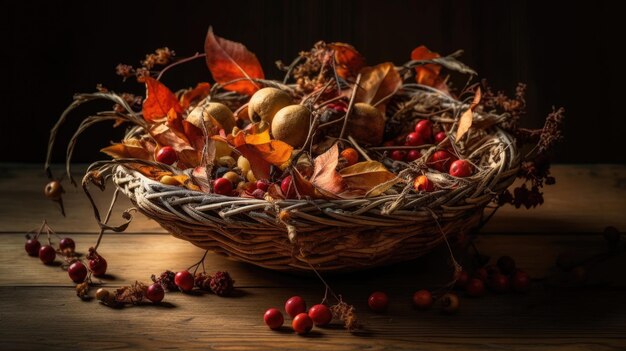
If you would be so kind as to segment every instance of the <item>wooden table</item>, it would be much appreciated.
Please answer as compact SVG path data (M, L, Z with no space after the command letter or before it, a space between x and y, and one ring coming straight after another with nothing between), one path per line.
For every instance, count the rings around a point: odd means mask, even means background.
M66 273L57 266L44 266L38 259L28 257L23 248L25 232L39 225L44 218L58 231L75 239L78 250L83 252L95 242L97 227L86 199L79 189L68 189L65 200L68 217L62 219L56 207L40 194L46 180L39 165L0 164L0 349L117 349L121 348L236 349L326 349L330 350L369 349L481 350L492 349L626 350L626 263L622 255L588 267L587 285L567 287L554 278L556 256L564 252L575 257L583 257L606 251L606 242L600 234L607 224L626 230L626 165L555 166L553 172L557 178L557 185L545 189L546 204L535 210L503 208L477 237L476 244L482 253L496 257L505 253L511 256L535 278L530 294L489 295L475 299L462 297L460 313L452 316L441 314L438 309L418 311L411 308L411 295L417 288L433 288L449 279L446 251L438 250L417 261L353 274L327 277L333 289L354 305L365 330L353 335L338 326L316 329L306 337L299 337L289 330L271 331L262 323L263 311L272 306L281 307L287 298L295 294L303 296L310 305L322 301L324 286L315 278L276 273L209 254L206 262L209 270L228 270L236 280L238 296L221 298L211 294L195 295L168 293L163 304L111 309L94 300L86 302L78 299ZM148 282L150 275L167 269L178 270L188 267L200 258L204 251L168 235L152 221L138 214L126 233L106 235L99 251L108 258L110 277L101 280L104 286L112 288L129 284L137 280ZM374 290L387 291L391 300L390 310L384 314L371 313L366 306L366 297ZM111 194L107 191L97 198L103 207ZM117 208L131 207L125 199ZM113 217L114 222L119 219L119 210Z

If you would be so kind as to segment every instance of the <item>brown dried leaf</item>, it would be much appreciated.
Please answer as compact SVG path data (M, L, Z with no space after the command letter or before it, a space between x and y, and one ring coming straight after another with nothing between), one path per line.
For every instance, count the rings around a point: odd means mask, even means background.
M361 54L352 46L348 44L337 42L328 44L329 49L333 50L336 67L335 68L338 75L345 79L356 77L359 72L365 65L365 60Z
M460 118L455 140L458 141L465 135L472 125L473 121L473 110L477 107L480 102L481 98L481 91L479 86L475 93L474 98L468 109L464 112Z
M338 163L339 153L337 144L335 144L324 153L315 158L313 175L311 177L311 183L320 190L320 192L326 196L330 196L335 197L345 189L345 184L343 179L339 173L336 170Z
M351 191L361 191L368 196L378 196L395 184L392 180L397 178L395 174L387 170L382 163L375 161L364 161L343 169L339 171L339 172L347 186L347 189ZM351 193L349 197L353 197Z
M231 84L225 85L224 89L237 92L248 95L251 95L260 88L251 78L264 79L264 74L262 68L256 56L246 48L243 44L231 41L214 35L212 27L209 28L205 42L206 61L212 75L216 82L221 83L226 83L236 79L245 78L247 80L242 80Z
M355 101L360 102L367 103L382 109L384 107L383 100L387 99L397 91L402 86L402 79L391 62L387 62L371 67L366 67L361 70L361 81L356 93Z

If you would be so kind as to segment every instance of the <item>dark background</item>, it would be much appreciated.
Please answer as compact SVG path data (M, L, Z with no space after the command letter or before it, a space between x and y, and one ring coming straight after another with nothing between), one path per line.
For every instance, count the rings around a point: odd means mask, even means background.
M181 58L201 51L208 26L212 25L217 35L243 43L258 56L269 78L282 77L273 64L278 58L288 63L299 51L308 49L318 40L347 42L352 44L373 64L385 61L406 62L413 47L423 44L444 55L461 48L465 50L464 61L475 69L495 87L511 93L519 80L529 85L527 126L539 126L552 105L567 107L566 140L558 152L556 161L575 163L626 162L622 138L626 125L621 102L623 90L617 83L622 80L623 59L614 53L614 46L623 44L623 20L615 9L600 1L585 2L463 1L222 1L197 2L170 1L132 2L102 1L90 4L83 2L31 3L17 2L2 4L0 23L2 71L0 101L1 161L24 162L43 162L50 129L75 92L92 92L98 82L117 92L128 91L143 94L143 87L132 81L124 83L113 72L119 62L134 64L158 47L169 46ZM85 162L104 157L97 151L111 140L120 138L121 132L102 124L83 135L75 153L75 160ZM163 81L173 89L183 88L211 78L202 60L171 70ZM106 104L83 107L58 137L65 143L73 132L81 116L110 106ZM55 151L55 161L63 161L64 145Z

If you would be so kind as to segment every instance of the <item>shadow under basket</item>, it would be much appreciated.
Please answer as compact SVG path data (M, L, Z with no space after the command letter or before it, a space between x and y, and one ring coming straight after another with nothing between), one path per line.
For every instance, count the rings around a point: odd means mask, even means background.
M130 199L140 212L157 222L175 237L188 241L197 246L226 256L231 259L279 271L308 271L312 270L340 272L360 270L414 259L430 251L444 241L474 228L480 223L485 207L515 180L520 161L513 139L500 128L495 128L474 152L480 153L480 171L448 188L427 193L410 191L399 194L360 199L340 200L302 200L292 199L271 201L209 194L160 183L122 165L116 166L112 171L112 178L117 187ZM442 173L425 171L428 177L451 177Z

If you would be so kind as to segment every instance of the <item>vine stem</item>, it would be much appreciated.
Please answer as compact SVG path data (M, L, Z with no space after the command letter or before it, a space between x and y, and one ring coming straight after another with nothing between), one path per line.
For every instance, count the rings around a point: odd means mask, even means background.
M195 276L196 273L201 263L203 267L204 270L204 262L206 257L208 253L208 249L207 251L206 249L201 259L196 263L192 265L187 268L188 271L195 267L193 274Z
M197 53L192 56L179 60L167 66L161 70L159 74L156 79L156 80L160 80L165 72L166 72L170 69L176 66L199 58L206 57L206 53Z
M339 139L342 139L346 129L348 120L353 109L355 102L356 94L360 84L361 78L361 74L359 74L356 79L355 85L352 93L346 113L344 121L341 132L340 131Z

